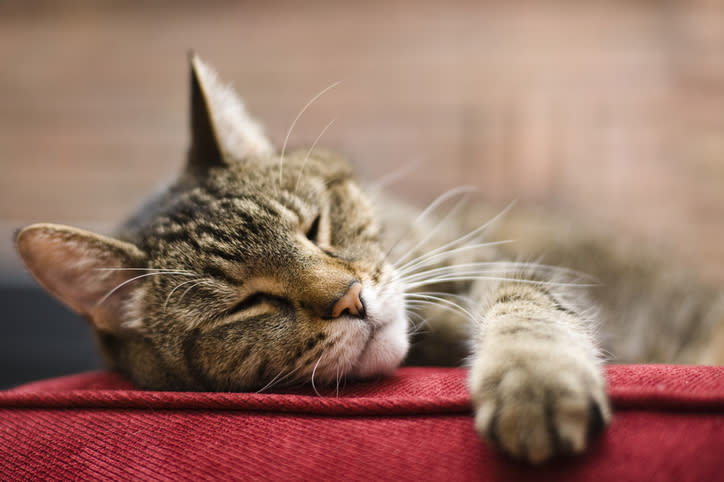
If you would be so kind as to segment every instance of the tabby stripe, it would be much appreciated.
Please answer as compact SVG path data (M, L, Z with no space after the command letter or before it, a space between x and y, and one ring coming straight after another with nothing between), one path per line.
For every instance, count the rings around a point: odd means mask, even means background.
M576 312L565 307L562 304L558 303L554 303L554 308L559 311L571 316L576 317L580 316L576 313Z
M541 289L541 292L545 294L549 298L553 304L555 309L559 311L567 314L574 317L579 317L579 314L563 305L552 293L545 289Z
M550 328L550 323L546 322L545 322L519 324L514 326L509 326L504 328L496 329L493 334L496 336L519 336L522 334L527 334L534 335L537 339L554 340L557 338L546 329ZM544 330L540 331L541 327Z
M250 344L246 344L243 349L239 355L235 355L234 358L240 363L242 363L248 359L251 354L253 347L254 346Z
M217 246L212 246L199 250L206 256L215 256L227 262L235 264L239 263L241 259L239 255L228 250L224 250Z
M184 230L175 230L156 234L157 239L165 241L169 244L176 243L186 243L197 249L200 249L200 245L196 240L189 236L188 232Z
M232 285L238 285L242 281L232 276L218 266L212 264L210 265L204 266L203 271L207 274L214 278L222 280Z
M496 299L494 304L506 304L514 302L523 301L533 301L528 298L522 295L518 294L505 294L500 296Z
M256 374L254 378L255 383L257 383L262 386L266 384L265 376L266 374L269 362L265 357L258 365L256 370Z
M272 217L279 217L280 213L270 206L260 204L258 199L255 196L222 193L218 193L218 195L214 195L215 200L219 201L219 207L238 213L245 212L239 209L239 201L247 202Z
M208 235L216 239L232 244L238 241L235 237L231 236L227 231L222 230L219 226L210 224L199 224L192 226L192 233L199 238L203 235Z
M545 289L540 289L540 293L546 296L551 302L555 310L562 312L575 317L580 316L576 312L564 306L558 299ZM528 301L536 304L535 300L520 294L513 294L509 293L501 296L496 299L494 304L507 304L517 302Z
M196 360L200 330L197 328L188 332L187 336L182 343L182 352L187 371L190 375L193 381L195 386L200 387L206 391L213 391L213 385L201 368L201 365Z

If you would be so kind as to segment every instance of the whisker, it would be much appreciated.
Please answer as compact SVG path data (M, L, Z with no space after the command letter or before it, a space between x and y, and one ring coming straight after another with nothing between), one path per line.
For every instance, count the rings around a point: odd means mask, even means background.
M389 256L398 245L410 232L414 226L426 217L439 206L449 199L462 194L468 194L477 190L474 186L458 186L445 192L432 201L410 224L408 228L402 236L394 242L385 255L385 259ZM414 250L410 250L408 254L399 259L391 265L395 266L404 260ZM445 217L437 224L439 225L444 221Z
M339 399L340 379L341 377L339 369L339 364L337 364L336 369L336 384L335 393L336 393L335 397Z
M474 302L471 297L459 294L440 291L416 291L414 292L405 294L405 297L412 295L420 294L424 295L431 296L454 298L461 300L461 301L473 306Z
M389 185L392 184L421 164L423 163L419 160L409 161L403 165L389 172L370 182L367 189L371 193L379 193Z
M475 321L475 319L471 313L463 311L453 306L450 306L446 304L431 300L416 300L413 305L413 309L421 309L430 306L454 313L459 316L462 316L466 319L470 321Z
M174 269L152 268L141 268L119 267L111 267L109 268L94 268L95 271L152 271L161 273L164 272L195 274L193 271L181 269Z
M184 275L188 275L188 272L174 271L164 271L162 272L158 272L146 273L132 278L121 283L115 287L111 290L98 301L96 305L100 305L104 302L114 293L119 289L128 284L136 280L150 276L161 275L168 275L173 274Z
M455 204L447 213L438 220L434 227L427 232L412 248L409 248L406 254L398 259L392 266L401 263L410 257L429 241L444 225L446 221L454 216L467 202L467 194L462 199Z
M410 329L408 333L409 336L413 336L425 332L424 329L429 326L427 320L413 309L406 309L405 311L408 318L412 321L413 325L409 327ZM417 318L417 322L410 319L413 317Z
M188 280L177 285L173 288L167 296L164 303L163 310L165 312L169 301L174 292L180 287L193 282L196 282L197 280L195 277L194 279ZM183 296L179 299L179 300L183 298Z
M445 298L437 296L417 294L410 294L415 296L408 300L410 302L414 304L426 303L442 307L447 306L463 314L472 321L475 317L470 311L456 303Z
M332 119L323 129L314 141L311 146L307 152L302 164L300 171L295 184L294 192L297 192L302 175L307 162L311 154L315 148L318 142L331 125L335 122L336 119Z
M596 284L578 283L563 282L547 281L531 280L509 277L486 276L474 275L463 275L459 276L445 276L423 280L418 282L408 284L406 289L414 289L420 287L446 282L459 281L475 281L479 280L494 281L507 281L524 284L529 284L545 286L574 287L579 288L596 286Z
M444 260L455 254L466 251L492 247L512 243L512 240L503 240L501 241L489 242L466 245L440 253L433 254L431 255L427 253L420 256L410 261L401 267L397 268L397 272L402 275L414 272L418 269L432 264L439 260Z
M279 188L281 189L282 184L283 166L283 162L285 153L289 138L297 122L307 109L318 99L328 91L340 84L341 80L333 83L314 96L298 113L287 132L286 136L284 140L280 155L279 176Z
M180 302L190 290L201 284L213 284L212 282L206 279L199 281L196 283L187 288L181 295L178 300L178 302Z
M280 383L295 373L301 366L297 366L297 367L283 375L284 371L283 369L269 382L263 387L255 393L261 393L265 391L270 389L276 385Z
M322 353L316 363L313 369L311 377L311 384L313 389L317 396L321 396L320 392L317 389L314 382L314 379L317 368L321 360L324 355L324 353Z
M513 201L494 217L482 225L466 234L444 245L434 249L428 252L427 255L435 255L439 253L444 252L454 247L462 245L469 240L473 239L476 237L491 225L496 222L502 217L515 205L516 201ZM403 260L398 260L397 265Z
M442 275L446 276L451 275L473 275L477 274L484 275L496 273L514 275L516 271L522 274L532 275L535 274L548 274L566 275L570 277L576 275L582 278L588 278L589 281L595 281L590 277L586 277L584 273L579 273L573 270L561 267L538 264L534 264L515 262L490 262L462 263L432 268L422 271L414 271L400 277L400 281L405 282L422 280Z
M492 266L487 268L483 267L477 268L473 266L469 269L464 270L457 266L450 266L431 269L422 272L409 275L400 281L408 285L413 282L435 279L439 279L443 277L458 276L477 276L498 275L502 276L511 274L509 269L500 268L496 269Z

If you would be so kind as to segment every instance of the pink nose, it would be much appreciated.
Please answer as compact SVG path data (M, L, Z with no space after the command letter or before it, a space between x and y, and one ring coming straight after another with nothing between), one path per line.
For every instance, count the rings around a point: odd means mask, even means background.
M332 310L332 318L337 318L346 313L350 316L355 316L361 318L365 316L365 307L360 298L362 287L359 282L354 282L345 294L337 300Z

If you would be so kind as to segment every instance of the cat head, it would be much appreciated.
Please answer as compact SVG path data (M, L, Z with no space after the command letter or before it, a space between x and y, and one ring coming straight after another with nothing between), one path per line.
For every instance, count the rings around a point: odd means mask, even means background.
M379 225L347 162L333 153L315 149L278 153L231 89L221 83L213 70L196 56L191 56L191 145L186 166L178 178L168 189L150 201L113 238L66 226L37 223L18 232L16 249L29 271L45 289L91 322L107 362L143 387L159 389L253 390L279 383L329 383L344 377L368 377L391 372L408 352L407 327L402 288L381 247Z

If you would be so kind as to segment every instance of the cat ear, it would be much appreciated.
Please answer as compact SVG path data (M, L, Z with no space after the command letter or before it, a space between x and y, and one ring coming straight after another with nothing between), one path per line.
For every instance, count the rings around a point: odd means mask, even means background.
M248 115L241 100L231 88L221 82L215 71L192 52L190 56L191 72L191 122L192 140L189 156L189 168L196 171L204 172L207 168L250 157L270 155L273 151L272 145L264 135L260 125Z
M145 256L135 245L72 227L50 224L35 224L21 230L16 236L16 249L28 270L44 288L68 306L92 321L98 329L117 333L125 319L125 304L132 290L132 283L124 284L144 271L130 269L145 266Z

